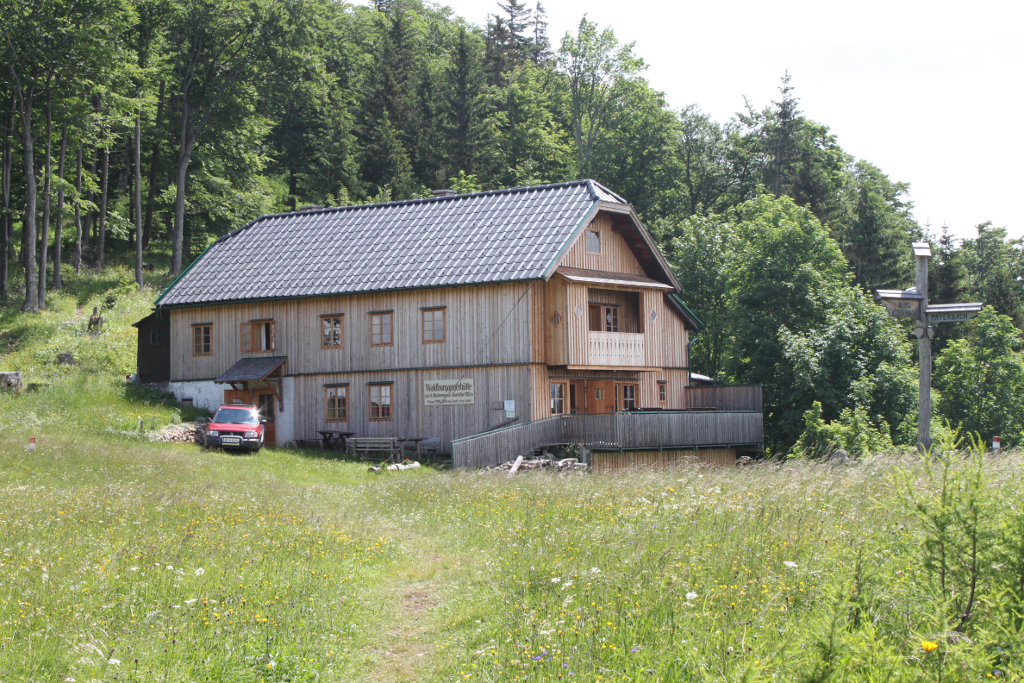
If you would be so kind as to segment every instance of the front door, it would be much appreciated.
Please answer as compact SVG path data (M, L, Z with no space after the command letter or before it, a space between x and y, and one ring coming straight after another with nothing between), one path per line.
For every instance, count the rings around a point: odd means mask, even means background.
M260 418L266 420L265 431L265 446L276 446L276 398L272 392L268 390L254 390L256 400L256 404L259 410Z
M612 413L616 412L616 384L614 380L592 380L587 383L587 393L586 412L591 413Z

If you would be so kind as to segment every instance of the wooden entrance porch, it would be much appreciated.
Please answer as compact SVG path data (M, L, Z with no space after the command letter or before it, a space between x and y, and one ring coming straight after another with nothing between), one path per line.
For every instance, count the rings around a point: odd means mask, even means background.
M515 425L452 441L453 463L456 468L468 468L494 466L522 455L530 454L543 444L578 444L590 450L613 452L744 448L758 450L763 449L763 421L761 407L761 387L704 387L697 389L693 401L700 404L689 410L634 412L614 412L602 414L564 414L519 425ZM717 408L728 404L732 408Z

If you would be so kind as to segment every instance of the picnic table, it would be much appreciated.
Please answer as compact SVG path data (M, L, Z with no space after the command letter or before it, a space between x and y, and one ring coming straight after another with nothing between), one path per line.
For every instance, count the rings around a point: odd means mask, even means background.
M323 440L322 447L325 449L337 446L344 450L346 447L346 439L355 435L356 433L352 432L332 430L323 430L319 432Z
M400 452L405 449L407 444L411 444L416 449L417 457L421 457L420 450L420 443L429 439L422 437L409 437L405 438L399 437L395 439L400 444L398 448Z

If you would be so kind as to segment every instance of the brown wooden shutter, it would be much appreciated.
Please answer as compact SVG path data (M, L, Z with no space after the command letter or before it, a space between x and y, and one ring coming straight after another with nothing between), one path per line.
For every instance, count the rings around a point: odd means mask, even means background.
M269 323L270 329L270 346L269 350L276 350L276 324L273 320Z
M240 351L247 352L251 351L252 346L251 341L252 331L252 327L251 323L240 323Z

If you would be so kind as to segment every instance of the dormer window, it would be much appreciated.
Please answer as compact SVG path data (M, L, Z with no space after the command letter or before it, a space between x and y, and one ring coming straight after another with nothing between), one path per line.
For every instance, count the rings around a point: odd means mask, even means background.
M586 230L586 249L588 253L601 254L601 233L597 230Z

